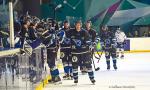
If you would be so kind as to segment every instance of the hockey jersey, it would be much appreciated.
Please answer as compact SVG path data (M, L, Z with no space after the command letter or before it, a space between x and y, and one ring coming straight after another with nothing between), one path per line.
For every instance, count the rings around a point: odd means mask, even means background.
M61 44L61 49L63 49L72 48L70 47L71 45L70 33L70 29L67 29L64 28L60 30L65 32L65 34L63 40Z
M125 33L121 31L117 31L115 34L116 41L120 43L121 41L121 43L124 42L127 37L126 37Z
M96 31L92 29L88 30L87 31L89 35L90 40L93 42L95 42L96 35Z
M88 46L89 39L89 35L88 32L83 29L79 30L81 31L76 31L76 29L72 29L70 32L71 43L71 47L73 54L74 52L77 53L81 53L88 52L89 48L88 49L89 44Z
M106 49L116 48L117 42L116 44L116 39L113 34L113 33L109 31L104 31L106 32L102 32L101 35L101 42L102 46Z

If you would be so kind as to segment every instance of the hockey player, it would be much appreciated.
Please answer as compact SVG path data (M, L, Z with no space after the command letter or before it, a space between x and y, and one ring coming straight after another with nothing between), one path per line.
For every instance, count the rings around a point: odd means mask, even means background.
M127 38L124 32L119 29L121 28L117 28L116 33L115 31L115 35L117 42L117 59L119 57L119 53L121 53L121 54L120 58L124 58L124 46L126 38Z
M84 62L84 64L82 65L86 66L88 73L90 79L93 84L95 84L94 73L92 69L91 60L89 49L89 46L87 42L89 41L89 36L87 32L83 29L82 30L82 25L81 21L77 21L75 24L75 29L73 29L70 31L71 35L70 34L71 42L71 49L72 59L73 73L74 83L77 84L78 82L78 66L82 63L80 62Z
M102 29L101 35L100 36L103 50L105 51L105 55L107 67L107 70L110 70L110 57L112 57L113 62L113 66L115 70L117 70L117 66L116 63L117 65L116 54L116 41L114 36L112 32L109 31L107 26L103 26Z
M30 24L30 20L28 19L26 20L24 20L22 26L22 28L20 34L21 38L20 36L21 42L21 48L24 48L24 43L27 36L28 38L28 32Z
M64 21L64 23L63 27L60 32L63 31L65 32L65 36L63 42L59 45L61 45L61 56L60 57L62 60L64 68L65 76L62 77L65 79L73 79L72 71L72 67L71 54L71 41L69 37L70 35L69 30L70 32L70 25L68 21Z
M88 32L90 36L90 38L92 42L95 42L96 36L96 31L95 30L91 28L92 24L90 20L89 19L86 23L86 29Z
M51 29L48 30L44 32L46 33L42 34L46 37L45 38L43 42L43 44L45 44L47 48L47 61L49 68L50 66L50 71L52 78L53 79L48 82L50 82L60 84L61 82L61 78L59 76L59 72L55 64L56 59L57 55L57 51L58 47L57 48L58 42L56 36L55 30Z
M21 42L19 33L20 33L21 26L19 22L15 22L14 24L15 26L14 27L14 42L15 40L14 45L15 48L20 48L21 46ZM10 46L10 39L11 38L7 37L7 41L5 41L5 44L8 49ZM17 23L19 25L16 26Z
M93 29L91 27L92 24L90 20L89 20L87 21L86 22L86 28L85 28L89 35L89 37L91 44L92 44L90 48L92 52L91 53L91 58L93 58L94 50L94 45L96 37L96 31ZM85 66L81 66L82 75L83 74L87 72L86 70L86 67Z

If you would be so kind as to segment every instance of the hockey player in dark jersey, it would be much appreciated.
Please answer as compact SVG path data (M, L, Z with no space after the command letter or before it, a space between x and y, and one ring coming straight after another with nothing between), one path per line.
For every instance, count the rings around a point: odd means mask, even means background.
M64 21L64 26L63 24L64 27L59 31L62 32L62 31L65 32L65 36L63 42L59 45L61 45L61 50L60 57L62 60L64 68L65 75L62 77L65 79L73 79L72 71L72 67L71 54L71 41L69 37L70 35L69 30L70 32L70 26L68 25L70 25L68 21Z
M91 59L93 57L94 49L94 45L96 37L96 31L93 29L91 27L92 24L90 20L89 20L87 21L86 22L86 26L85 30L88 32L90 41L91 43L91 47L90 48L92 52L91 53ZM81 66L82 75L83 74L87 72L86 70L86 67L85 66Z
M57 51L58 47L57 48L58 44L58 41L56 37L56 33L55 30L51 29L48 30L44 32L46 33L43 34L45 38L43 42L44 45L45 43L47 50L47 61L49 68L50 66L50 71L52 78L52 80L48 82L51 82L60 84L61 82L61 80L59 76L59 72L55 64L56 59L57 55Z
M86 29L88 32L90 36L91 41L94 42L95 42L96 36L96 31L93 29L91 27L92 24L91 21L88 20L86 23Z
M95 84L94 73L92 69L90 54L89 50L89 46L90 44L88 43L89 39L89 34L88 36L87 30L86 32L83 28L82 30L82 25L81 21L77 21L75 24L75 29L73 29L70 31L71 35L70 34L71 42L71 49L72 59L73 73L74 83L77 84L78 82L78 66L82 63L80 62L84 62L84 64L81 64L85 66L86 66L88 73L90 79L93 84Z
M107 70L110 70L110 57L112 57L113 62L113 66L115 70L117 69L117 65L115 64L117 64L116 55L116 46L117 44L114 36L112 32L109 31L107 26L103 26L102 29L101 35L100 36L103 50L105 51L106 62L107 66Z

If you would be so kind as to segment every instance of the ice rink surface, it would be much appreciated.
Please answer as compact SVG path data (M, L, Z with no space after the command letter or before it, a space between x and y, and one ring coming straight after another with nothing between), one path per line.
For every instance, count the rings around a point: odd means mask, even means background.
M103 55L100 62L98 64L96 59L95 61L96 67L100 67L100 69L99 71L95 71L95 75L96 83L95 85L92 85L88 77L88 75L81 75L81 73L79 73L79 82L77 86L74 86L73 80L62 80L62 84L58 85L50 84L47 85L44 90L150 90L150 53L126 53L124 59L118 59L118 69L116 72L112 66L110 72L106 70L106 65L105 61L104 54ZM112 61L111 63L111 67L112 65ZM62 75L61 76L62 78Z

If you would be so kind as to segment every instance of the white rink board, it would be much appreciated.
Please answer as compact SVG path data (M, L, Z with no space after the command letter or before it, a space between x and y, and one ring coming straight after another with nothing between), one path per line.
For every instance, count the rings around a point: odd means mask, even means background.
M130 50L133 51L150 51L150 38L146 38L142 37L144 38L129 38L130 40Z

